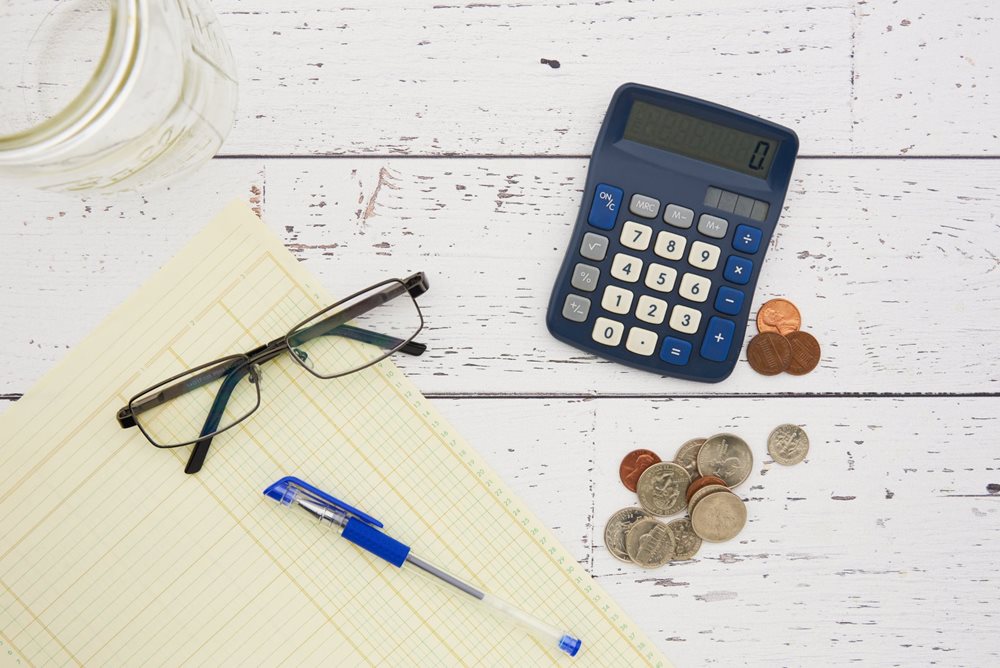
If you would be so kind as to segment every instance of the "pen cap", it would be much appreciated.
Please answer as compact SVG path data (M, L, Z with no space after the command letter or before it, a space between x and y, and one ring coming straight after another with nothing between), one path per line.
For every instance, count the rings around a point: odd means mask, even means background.
M273 483L263 491L264 495L282 504L287 506L301 499L310 501L331 510L341 511L346 515L355 517L362 521L375 527L383 527L382 523L373 517L294 476L286 476Z

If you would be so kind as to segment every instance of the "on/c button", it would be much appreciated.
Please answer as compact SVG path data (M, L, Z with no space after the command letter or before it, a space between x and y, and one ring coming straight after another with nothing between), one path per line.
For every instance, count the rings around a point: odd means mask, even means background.
M613 229L615 222L623 197L623 190L606 184L598 184L595 190L594 197L588 219L589 224L600 229L609 230Z

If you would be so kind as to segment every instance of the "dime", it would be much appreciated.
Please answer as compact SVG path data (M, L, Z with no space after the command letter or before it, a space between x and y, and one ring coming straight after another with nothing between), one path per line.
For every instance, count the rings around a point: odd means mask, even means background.
M634 507L628 507L615 512L609 519L606 525L604 534L605 544L610 553L617 559L627 562L632 561L627 552L626 545L626 537L631 527L639 521L645 519L653 519L650 515L641 509Z
M685 468L692 480L698 477L697 464L697 454L705 440L704 438L696 438L686 441L677 452L674 459L675 463Z
M725 486L725 481L716 476L702 476L690 484L686 493L686 499L689 503L693 495L700 489L709 485L720 485Z
M767 446L769 453L777 464L788 465L797 464L804 460L809 450L809 440L805 431L796 425L788 424L783 424L774 429L769 436Z
M693 495L688 503L688 507L689 513L693 512L699 503L706 497L714 493L723 492L731 493L728 487L721 485L709 485L699 490Z
M746 507L742 500L733 493L716 493L705 497L694 509L691 514L691 521L693 530L698 536L707 541L718 542L729 540L736 536L746 523L747 515Z
M758 331L762 333L771 332L786 335L799 329L801 325L801 316L796 306L788 300L782 299L773 299L760 306L756 319Z
M693 558L700 548L702 540L698 535L694 533L690 519L686 518L674 520L667 525L672 534L674 545L673 560L687 560Z
M671 462L662 462L650 466L639 478L637 489L639 500L642 508L654 515L665 516L674 514L682 510L685 505L685 492L690 482L690 477L685 469L679 465Z
M654 519L645 519L638 522L630 529L626 538L627 553L633 562L644 568L654 568L663 565L673 557L674 551L674 541L672 531L664 524Z
M813 336L806 332L796 331L786 336L791 349L791 359L786 371L794 375L803 375L813 370L819 363L821 356L821 352L819 344Z
M753 337L747 347L747 358L751 367L760 374L770 376L779 374L787 368L791 359L791 347L785 336L772 332L763 332Z
M700 451L698 457L698 470L701 475L715 475L723 479L727 487L734 487L746 480L750 473L753 465L753 456L745 441L737 436L730 434L718 434L707 439Z
M620 479L626 488L633 492L637 492L637 482L642 473L652 465L660 462L662 460L654 452L644 449L638 449L627 454L623 459L620 465L619 470Z

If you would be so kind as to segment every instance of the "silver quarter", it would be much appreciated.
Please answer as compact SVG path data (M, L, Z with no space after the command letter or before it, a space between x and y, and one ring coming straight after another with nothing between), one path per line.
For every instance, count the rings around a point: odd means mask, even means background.
M634 563L644 568L654 568L663 565L674 556L674 541L672 532L666 525L654 519L645 519L638 522L629 530L626 541L628 555Z
M651 515L642 509L634 507L629 507L618 510L607 521L604 533L605 544L611 555L622 561L631 563L631 559L627 553L626 542L626 536L634 524L643 519L652 519Z
M714 475L724 480L728 487L734 487L745 481L751 472L753 464L753 456L749 447L743 439L732 434L725 433L715 435L707 439L698 453L697 464L700 475Z
M804 430L794 424L783 424L774 429L769 436L767 445L768 451L776 463L783 465L793 465L802 462L809 453L809 438Z
M702 438L695 438L684 443L677 452L674 458L674 462L684 468L688 473L692 481L699 476L697 465L697 455L706 439Z
M676 514L685 508L685 494L690 481L690 477L685 469L681 466L672 462L661 462L651 466L643 472L638 481L637 490L639 501L643 509L654 515L661 516L667 516Z
M686 560L691 559L696 555L700 548L703 540L694 532L689 517L672 521L667 525L672 534L674 545L673 560Z

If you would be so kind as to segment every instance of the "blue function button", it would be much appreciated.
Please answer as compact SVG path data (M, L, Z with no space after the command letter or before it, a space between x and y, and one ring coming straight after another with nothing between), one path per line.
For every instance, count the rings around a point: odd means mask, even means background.
M709 321L706 333L699 354L704 358L712 361L721 362L726 360L728 356L735 330L735 322L719 317L712 317Z
M756 253L759 248L762 237L762 231L755 227L741 224L736 227L733 239L732 245L735 250L751 254Z
M715 309L720 312L729 315L737 315L740 311L742 307L744 299L744 293L739 290L726 286L721 286L718 291L715 302Z
M750 280L753 268L753 264L751 260L736 256L730 256L727 261L724 272L724 277L726 280L736 284L743 285L747 284Z
M623 198L623 189L604 184L598 184L594 196L588 219L589 224L600 229L610 230L614 227L617 214Z
M692 347L689 342L673 337L665 337L662 343L660 354L660 358L666 362L675 365L682 366L688 363Z

